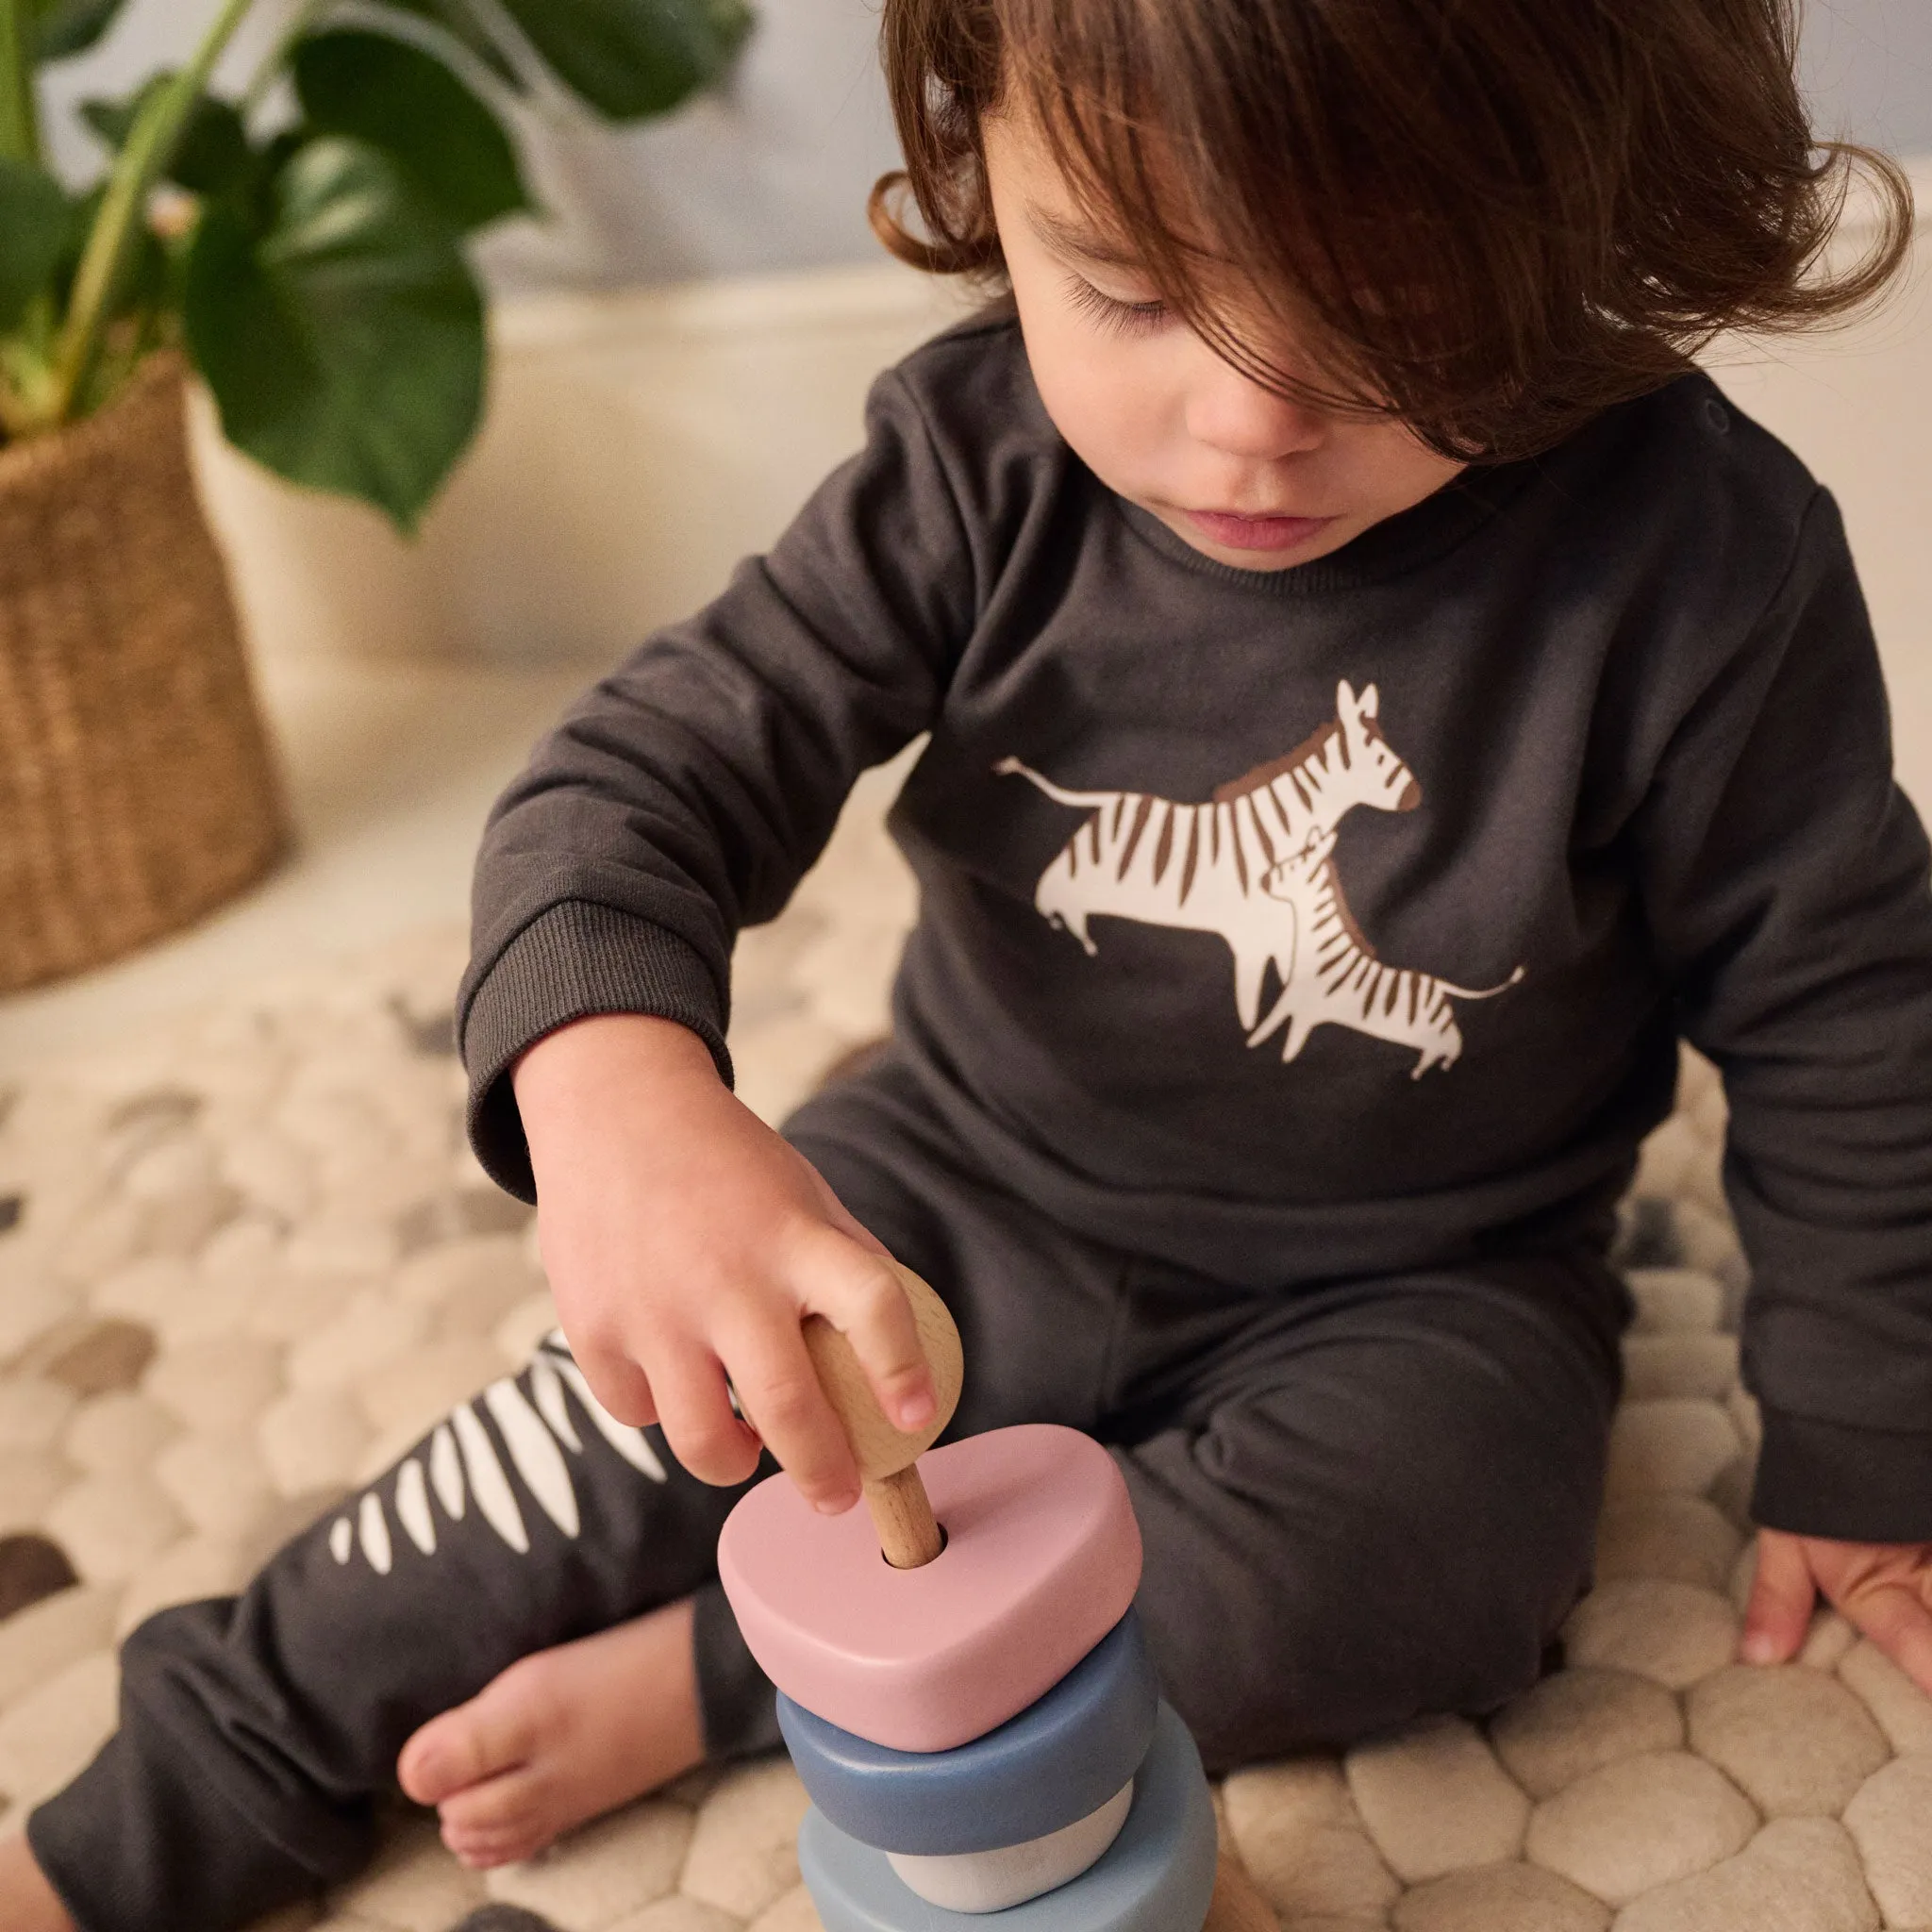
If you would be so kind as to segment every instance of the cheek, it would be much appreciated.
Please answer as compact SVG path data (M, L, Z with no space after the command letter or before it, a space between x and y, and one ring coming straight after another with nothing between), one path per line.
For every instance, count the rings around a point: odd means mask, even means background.
M1354 467L1366 498L1372 499L1380 515L1391 515L1418 504L1452 479L1463 466L1424 447L1406 430L1393 424L1378 424L1357 430Z
M1160 408L1154 387L1124 367L1124 347L1098 339L1091 327L1077 321L1048 325L1039 335L1028 329L1028 357L1044 407L1065 441L1101 479L1118 488L1147 469L1156 458L1160 441Z

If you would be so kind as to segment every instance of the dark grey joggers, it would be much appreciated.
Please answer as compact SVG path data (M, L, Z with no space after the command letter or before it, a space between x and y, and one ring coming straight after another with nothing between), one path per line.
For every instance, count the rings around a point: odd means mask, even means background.
M1427 1711L1485 1711L1533 1681L1544 1647L1586 1581L1627 1297L1595 1249L1501 1252L1385 1279L1324 1279L1320 1257L1268 1293L1236 1288L1071 1236L976 1170L891 1058L802 1108L787 1129L859 1219L946 1297L963 1332L968 1375L953 1434L1042 1419L1090 1430L1120 1457L1147 1546L1140 1608L1165 1689L1214 1769L1365 1734ZM712 1573L716 1532L738 1492L708 1488L679 1471L656 1431L628 1431L602 1415L558 1341L515 1377L479 1394L350 1504L287 1544L242 1594L159 1612L126 1641L121 1729L88 1770L28 1820L33 1849L84 1932L223 1932L280 1901L353 1873L373 1849L375 1807L407 1736L519 1658L696 1591L699 1676L709 1750L722 1757L776 1743L770 1689L742 1646Z

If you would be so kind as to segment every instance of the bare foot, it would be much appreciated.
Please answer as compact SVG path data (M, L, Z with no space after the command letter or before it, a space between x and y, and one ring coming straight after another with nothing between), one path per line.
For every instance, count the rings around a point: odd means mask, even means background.
M7 1932L76 1932L73 1922L42 1872L24 1838L15 1836L0 1840L0 1926Z
M693 1604L687 1598L630 1623L525 1657L500 1674L477 1696L425 1724L406 1743L397 1762L398 1780L411 1800L438 1807L444 1844L467 1866L489 1867L529 1857L571 1828L666 1782L702 1760L703 1745L691 1641Z

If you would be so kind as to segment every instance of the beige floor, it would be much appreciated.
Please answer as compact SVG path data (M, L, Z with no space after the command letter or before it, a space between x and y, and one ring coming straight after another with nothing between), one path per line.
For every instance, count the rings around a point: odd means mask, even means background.
M0 1196L13 1227L0 1241L0 1538L29 1540L79 1581L0 1622L0 1833L81 1766L114 1723L114 1639L158 1607L235 1588L279 1541L316 1519L336 1562L366 1564L398 1587L437 1547L397 1460L447 1424L473 1443L477 1389L493 1415L518 1399L505 1381L554 1318L524 1213L485 1183L460 1144L460 1075L448 1052L447 1004L462 952L460 930L416 927L351 960L299 958L92 1052L58 1055L0 1084ZM1708 1067L1690 1065L1681 1112L1647 1144L1628 1258L1640 1319L1625 1344L1628 1395L1614 1424L1593 1589L1564 1627L1569 1667L1487 1724L1435 1720L1357 1748L1243 1770L1220 1791L1224 1834L1290 1932L1920 1932L1932 1924L1932 1704L1834 1614L1817 1617L1799 1663L1757 1671L1731 1662L1750 1565L1746 1511L1758 1420L1738 1385L1734 1316L1743 1270L1717 1182L1723 1103ZM788 1764L767 1760L695 1779L585 1830L541 1859L482 1876L457 1868L424 1818L401 1818L377 1869L319 1906L277 1916L274 1932L450 1932L487 1902L525 1908L530 1932L817 1932L791 1846L805 1797ZM879 823L889 779L862 787L824 860L783 916L741 949L733 1041L747 1097L774 1118L839 1052L875 1032L909 897ZM558 1495L580 1430L531 1419L545 1445L513 1444L490 1519L569 1521Z

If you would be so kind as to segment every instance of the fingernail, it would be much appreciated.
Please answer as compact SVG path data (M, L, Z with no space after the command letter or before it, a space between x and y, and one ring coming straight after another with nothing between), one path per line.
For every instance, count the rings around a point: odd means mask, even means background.
M1746 1634L1741 1644L1740 1655L1747 1663L1762 1665L1776 1662L1777 1647L1769 1633L1754 1631Z
M814 1506L819 1513L831 1516L843 1514L855 1506L858 1500L858 1493L847 1491L834 1497L820 1498Z
M935 1402L929 1394L921 1393L902 1399L897 1409L899 1427L908 1431L918 1429L930 1421L936 1410Z

